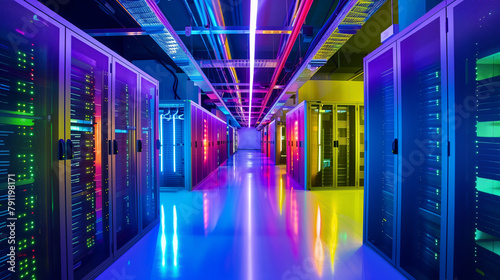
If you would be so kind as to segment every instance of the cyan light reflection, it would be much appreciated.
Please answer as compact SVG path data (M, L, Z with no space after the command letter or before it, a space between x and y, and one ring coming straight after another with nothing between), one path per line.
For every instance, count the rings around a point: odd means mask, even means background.
M165 220L164 207L165 206L161 205L161 241L162 259L162 265L164 268L165 264L165 257L166 245L165 226Z
M178 261L178 245L177 226L177 216L176 207L174 204L173 209L173 230L174 228L173 235L173 259L173 266L176 267L177 267Z

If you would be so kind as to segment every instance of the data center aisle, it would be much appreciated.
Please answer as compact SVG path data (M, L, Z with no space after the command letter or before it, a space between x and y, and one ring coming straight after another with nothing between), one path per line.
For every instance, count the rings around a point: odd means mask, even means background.
M230 160L192 192L161 193L163 222L153 230L96 279L102 280L139 279L311 279L406 279L376 253L362 244L363 191L328 191L308 192L297 189L298 185L287 179L285 166L275 166L258 151L239 150Z

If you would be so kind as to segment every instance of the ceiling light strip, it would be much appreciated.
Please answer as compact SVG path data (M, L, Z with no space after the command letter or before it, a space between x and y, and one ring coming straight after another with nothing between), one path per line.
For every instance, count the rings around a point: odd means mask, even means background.
M254 78L255 56L255 42L256 26L258 7L258 0L251 0L250 19L250 30L249 41L250 47L249 45L250 51L250 77L249 81L250 85L249 98L250 98L249 103L249 108L248 127L251 127L252 121L252 109L253 87Z

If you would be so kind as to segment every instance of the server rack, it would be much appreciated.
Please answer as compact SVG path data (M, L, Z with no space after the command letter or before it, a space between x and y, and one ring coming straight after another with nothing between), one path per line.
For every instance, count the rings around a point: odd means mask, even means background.
M117 166L114 151L122 151L115 138L117 92L111 64L118 56L105 47L70 24L36 1L9 1L3 4L0 45L3 73L0 78L2 102L4 108L0 109L1 143L13 151L1 154L2 162L20 162L3 168L0 176L16 175L18 183L14 188L19 192L16 199L24 202L16 211L18 226L25 231L17 230L16 272L12 273L4 263L0 264L0 278L5 279L91 279L123 253L132 242L121 249L111 246L118 243L115 235L119 216L115 204L118 189L123 187L114 176ZM121 215L135 216L137 228L147 212L148 220L143 221L148 225L137 230L135 241L158 221L158 204L148 205L138 200L136 195L134 208L122 210ZM134 186L136 194L143 183L137 180L137 172L145 171L145 166L134 160L127 162L133 172L125 183ZM136 122L137 102L145 100L136 92L129 91L127 101L135 108L130 109L127 121ZM137 78L143 76L155 85L150 98L151 110L157 110L157 83L139 70L131 67ZM158 137L156 128L150 127L149 135L153 141ZM151 158L147 159L154 164L156 149L148 147ZM142 140L134 133L126 139L135 145L136 140ZM135 159L141 151L129 150L130 158ZM149 198L157 197L157 190L149 188ZM36 19L32 26L26 26L25 18ZM150 169L150 178L157 178L156 170ZM3 238L7 228L5 224L0 229ZM134 125L128 125L126 129L134 130Z
M359 112L361 104L353 104L312 101L305 101L287 114L286 125L288 143L287 164L291 166L290 174L307 189L320 188L358 188L363 186L363 175L362 171L364 163L362 150L363 142L360 138L363 133L364 125L360 125L360 117L364 115ZM303 146L307 140L310 145Z
M498 203L496 124L498 120L498 68L498 41L490 37L500 32L499 7L497 1L486 1L479 6L475 1L463 0L440 4L403 32L365 59L367 108L367 174L365 242L382 252L411 279L497 279L500 274L499 237L497 226L500 219ZM391 196L391 211L397 206L398 212L386 223L387 209L380 201L381 193L386 189L387 181L397 186ZM392 174L393 166L378 167L381 154L387 159L391 157L391 135L399 142L392 142L394 154L389 164L398 163ZM392 128L394 122L394 130L385 129L377 134L376 130L387 124ZM396 234L384 242L383 236L387 231ZM395 116L382 116L381 107ZM383 145L377 142L385 138Z
M286 117L287 129L287 173L301 185L307 188L307 177L303 175L307 174L307 149L304 148L308 146L306 142L308 138L304 136L304 131L306 131L306 124L305 101L289 112Z
M159 106L160 126L160 186L161 190L178 189L184 188L191 190L208 176L228 159L227 123L223 121L200 106L190 101L180 100L162 101Z
M367 154L366 159L366 167L365 198L365 225L364 232L365 242L369 244L385 257L394 265L396 256L397 194L398 187L397 182L398 175L397 160L397 95L396 46L392 44L366 58L364 70L366 74L365 85L365 95L366 125L367 133L365 137Z
M237 150L237 129L229 125L228 126L228 141L229 155L233 155Z
M0 119L0 214L2 218L0 224L0 279L18 279L22 276L28 279L56 279L67 272L59 263L64 261L61 252L65 250L65 244L60 242L60 237L65 236L64 223L65 217L64 198L65 192L64 171L66 167L63 161L58 161L59 155L54 139L66 139L64 133L64 72L64 27L58 23L34 9L24 7L23 3L10 1L2 3L0 34ZM47 27L26 36L26 28L32 27L21 20L28 18L32 18L36 15ZM12 230L15 234L17 244L12 244L8 238ZM7 201L13 201L16 205L9 205ZM16 269L14 273L8 270L12 267ZM15 250L10 250L10 246L16 246ZM65 147L61 141L61 149ZM40 227L47 229L39 231Z
M286 164L286 146L285 127L284 122L281 122L274 120L268 125L269 135L269 141L270 145L269 152L269 156L271 160L274 164Z
M476 1L455 1L447 9L449 29L448 36L449 97L450 123L449 135L451 145L450 149L449 204L449 221L450 243L448 247L449 260L447 274L456 279L498 279L500 275L500 197L499 146L500 140L498 130L500 118L498 103L500 99L500 44L496 36L500 31L500 8L497 1L482 1L480 6Z
M268 151L270 147L269 146L269 137L268 126L265 126L261 131L261 151L267 158L269 155L269 151Z

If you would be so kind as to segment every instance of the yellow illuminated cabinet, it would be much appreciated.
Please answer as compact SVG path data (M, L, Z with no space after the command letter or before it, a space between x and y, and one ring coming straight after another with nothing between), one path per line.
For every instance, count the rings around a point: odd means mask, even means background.
M304 118L300 117L295 121L304 123L303 127L305 143L295 143L298 141L287 141L288 148L293 150L294 146L306 148L305 153L294 161L291 174L298 174L297 178L306 178L306 180L295 179L303 185L305 189L319 189L332 188L336 189L359 188L363 187L364 170L364 120L363 105L358 103L344 103L313 101L304 101L287 114L287 124L292 123L294 112L304 111ZM287 135L293 135L294 126L287 125ZM307 173L303 177L301 173Z

